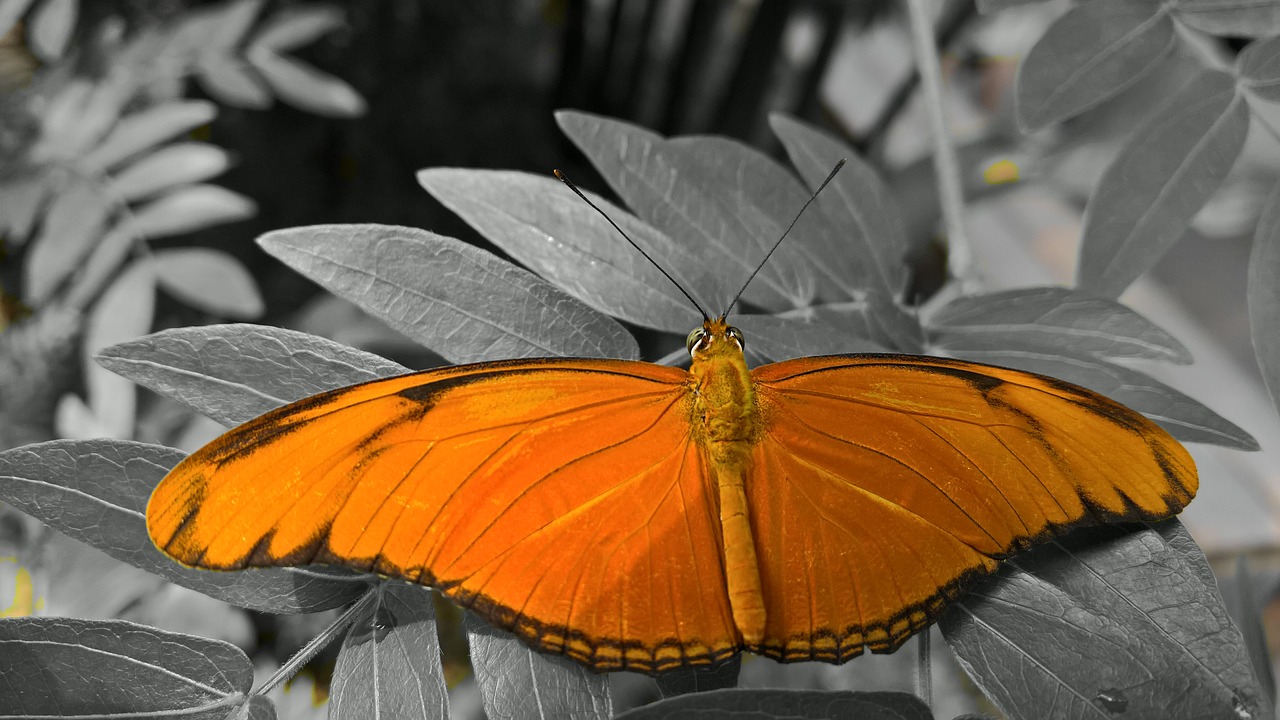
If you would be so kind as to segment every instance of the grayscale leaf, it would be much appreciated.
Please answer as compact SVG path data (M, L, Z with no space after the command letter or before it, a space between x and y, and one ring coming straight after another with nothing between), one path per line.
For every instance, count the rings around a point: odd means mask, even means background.
M1076 533L1008 559L996 577L976 587L951 606L941 621L943 633L965 670L1006 715L1013 717L1258 717L1259 696L1238 631L1230 622L1205 559L1175 519L1157 525L1103 526Z
M121 620L89 620L61 617L16 617L0 619L0 677L0 706L7 717L109 718L180 717L196 720L222 720L228 712L229 702L252 690L253 666L242 650L226 642L170 632Z
M812 196L789 170L765 154L738 141L718 136L685 136L669 139L665 147L677 160L675 167L687 170L685 178L702 189L706 196L719 206L730 209L735 224L727 226L725 232L742 234L751 240L746 245L751 258L757 265L786 232L787 237L768 260L769 265L777 264L783 274L794 274L799 287L814 286L814 297L820 301L834 302L852 299L866 286L855 282L858 270L856 259L825 214L812 207L801 213ZM836 164L832 159L827 174Z
M244 699L243 704L239 705L233 714L227 715L227 720L277 720L277 714L274 706L268 697L261 695L250 695Z
M612 714L607 675L589 671L582 665L567 658L533 651L509 633L492 627L468 611L465 620L472 665L481 694L486 717L492 720L505 720L530 717L552 718L557 717L606 720Z
M102 142L79 160L78 164L89 171L103 171L143 150L160 144L175 136L211 122L216 115L217 108L212 102L201 100L182 100L168 102L128 115L121 119Z
M207 248L194 247L157 250L153 255L158 283L166 292L190 306L218 316L236 319L254 319L264 314L264 304L255 280L239 260L224 251Z
M42 173L19 175L0 184L0 234L4 235L9 242L21 245L27 239L46 206L51 189L48 176Z
M105 224L113 207L99 185L89 179L73 178L70 185L54 197L45 214L43 225L38 235L31 241L24 269L24 285L27 303L33 306L44 305L75 270L81 265L96 241L100 239Z
M654 676L653 681L663 699L691 693L699 693L738 687L742 666L742 654L738 654L721 663L708 667L693 666L689 667L677 667Z
M1274 36L1252 42L1237 56L1236 69L1241 85L1252 95L1268 102L1280 102L1280 36Z
M231 161L225 150L215 145L195 142L181 142L160 148L115 173L110 180L111 189L121 200L132 201L147 197L180 185L199 182L217 176L226 170Z
M816 201L816 206L846 235L836 252L849 260L841 271L848 274L847 282L856 288L874 291L889 297L900 297L907 283L905 258L908 244L899 209L895 201L873 167L861 159L853 149L806 124L782 114L771 114L770 125L787 150L790 159L812 191L828 176L837 159L846 159L846 164Z
M265 250L303 274L453 362L469 362L507 358L557 356L639 358L636 342L619 324L529 272L463 242L419 229L377 225L331 225L295 228L268 233L257 241Z
M130 227L136 234L150 238L159 238L183 234L252 217L257 211L256 203L250 198L219 186L207 184L194 184L181 187L139 207L134 211Z
M248 60L261 74L274 93L282 100L300 109L324 116L339 118L351 118L363 115L366 109L365 101L351 86L344 81L290 56L279 55L263 47L253 47L247 55Z
M1076 281L1082 289L1106 297L1116 297L1180 238L1192 218L1216 191L1240 153L1249 126L1249 109L1236 90L1234 77L1221 71L1206 71L1183 87L1136 129L1104 173L1088 204Z
M263 23L259 30L249 42L250 46L259 46L273 51L277 53L290 51L308 44L345 24L344 14L341 8L331 5L314 4L284 7Z
M125 262L136 243L137 237L130 225L127 214L124 214L105 232L95 244L88 258L83 262L81 270L74 276L73 282L68 291L69 304L74 307L83 308L95 300L99 291Z
M732 720L740 718L757 718L761 720L933 720L934 716L923 700L909 693L895 692L868 692L743 688L694 693L669 698L619 714L615 720L668 720L702 718L709 720Z
M1280 5L1270 0L1179 0L1169 3L1177 20L1195 28L1219 36L1260 37L1280 32Z
M89 312L82 348L87 404L101 425L102 431L110 437L124 438L133 436L136 413L136 390L131 382L89 362L93 353L102 348L142 336L151 329L155 306L155 270L150 258L139 258L127 266L105 291Z
M384 358L315 335L268 326L245 324L229 324L169 329L103 349L94 358L98 364L160 394L176 400L229 427L244 422L283 405L324 391L410 372L407 368Z
M789 314L782 315L734 315L731 322L745 334L747 352L771 361L779 361L799 357L830 354L886 352L887 348L817 315L794 316Z
M578 299L607 314L638 325L683 334L700 325L703 318L663 273L625 241L607 220L553 178L515 172L441 168L419 171L418 180L428 191L506 253ZM705 271L685 249L655 229L590 192L587 196L599 207L706 308L710 303L704 288Z
M1034 3L1044 2L1046 0L976 0L976 5L979 12L983 14L989 14L1010 8L1017 7Z
M79 11L79 0L45 0L33 12L29 20L27 36L28 45L33 53L44 62L53 62L61 58L71 37Z
M1021 63L1016 82L1016 107L1019 123L1028 133L1069 118L1097 105L1135 83L1156 66L1174 48L1175 38L1173 23L1161 5L1145 0L1095 0L1070 9L1050 26Z
M176 32L178 42L185 41L205 54L214 55L228 55L240 44L258 16L264 0L227 0L219 4L197 7L183 15L182 25Z
M358 616L342 642L331 681L329 717L333 720L362 720L381 717L408 720L432 720L449 716L448 693L444 677L432 595L426 588L393 581L384 581L377 586L377 598Z
M202 88L217 100L228 105L250 109L264 109L271 106L273 97L258 74L245 62L235 57L215 55L200 59L195 68L195 75Z
M1276 687L1273 666L1267 644L1263 606L1270 596L1270 587L1259 588L1259 579L1250 570L1246 554L1240 553L1235 556L1234 571L1232 577L1224 577L1218 584L1223 597L1223 602L1233 622L1240 632L1260 693L1260 701L1264 707L1264 717L1274 717Z
M0 37L6 36L17 22L26 12L34 0L0 0Z
M661 136L631 124L580 112L560 111L555 116L563 132L577 145L635 214L696 254L703 266L710 269L718 287L710 313L719 315L763 257L764 250L746 244L747 235L733 235L740 223L733 209L713 200L705 188L689 179L687 173L696 171L686 152L672 149ZM746 301L772 312L804 305L811 296L813 287L804 288L797 270L769 262L742 295ZM734 182L736 178L722 178L722 182Z
M338 569L304 568L273 568L243 572L217 573L183 567L159 551L148 538L144 517L147 502L154 487L184 455L180 450L122 440L55 440L0 452L0 500L32 516L56 530L127 563L236 606L275 613L314 612L347 604L367 589L367 577Z
M1255 232L1248 270L1247 293L1251 335L1259 368L1275 407L1280 411L1280 332L1276 332L1280 325L1280 185L1268 200Z
M775 361L811 355L874 352L921 352L923 345L921 329L914 317L902 311L893 302L882 296L870 295L865 300L800 308L773 316L755 315L732 315L732 322L744 332L747 349L762 357Z
M1052 348L1071 356L1151 359L1186 365L1193 360L1185 347L1161 328L1122 304L1073 289L1058 287L1036 287L957 298L939 310L930 320L930 340L932 346L952 351L1015 349L1025 343L1044 348Z

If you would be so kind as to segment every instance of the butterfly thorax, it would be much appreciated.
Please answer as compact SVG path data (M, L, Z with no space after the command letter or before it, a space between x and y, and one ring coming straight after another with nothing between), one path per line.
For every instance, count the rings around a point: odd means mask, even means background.
M692 402L693 425L705 447L713 454L735 451L731 447L749 445L757 435L756 418L757 414L756 399L740 342L731 335L723 321L714 321L704 326L704 332L693 351L690 372L694 379Z
M709 474L717 492L723 542L723 563L726 584L735 625L748 646L758 644L763 636L765 616L758 563L745 491L745 481L750 469L752 449L759 436L759 424L755 393L743 353L742 334L721 319L706 322L701 330L691 333L688 343L692 359L692 428L696 439L705 450Z

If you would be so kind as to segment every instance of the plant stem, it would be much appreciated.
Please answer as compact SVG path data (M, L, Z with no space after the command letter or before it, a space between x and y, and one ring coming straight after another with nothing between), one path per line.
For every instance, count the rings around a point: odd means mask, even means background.
M925 628L916 636L918 652L917 656L916 689L917 696L921 698L928 707L932 708L931 646L930 628Z
M880 156L891 125L901 114L920 83L920 74L918 68L913 67L911 73L901 84L896 87L876 118L874 123L861 139L854 143L855 148L864 156L874 158ZM973 0L963 0L946 8L938 24L935 43L938 48L947 49L976 14L976 6Z
M370 588L366 593L335 621L291 657L265 681L251 693L255 695L264 695L276 686L286 681L294 675L308 662L354 622L359 614L375 599L381 595L381 583Z
M963 287L971 284L972 252L964 226L964 205L956 153L949 139L942 93L940 63L927 6L927 0L905 0L909 15L917 68L920 74L922 91L932 130L934 145L933 159L938 182L941 207L947 234L949 276Z

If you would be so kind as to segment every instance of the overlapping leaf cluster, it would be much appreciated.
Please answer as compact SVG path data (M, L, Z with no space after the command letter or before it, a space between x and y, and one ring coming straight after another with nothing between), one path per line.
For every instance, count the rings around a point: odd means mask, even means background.
M20 26L31 49L44 64L26 85L0 96L0 107L12 122L0 136L0 238L8 255L21 261L19 288L1 288L9 308L18 304L39 323L75 318L91 351L151 330L157 289L216 317L253 320L264 310L251 274L232 255L214 248L164 247L168 238L247 218L257 212L253 200L209 182L229 168L233 160L221 146L191 138L215 119L218 105L211 101L182 99L181 85L192 76L212 98L237 108L263 108L278 98L312 112L346 118L363 112L363 100L346 84L287 54L344 24L342 14L332 6L298 5L261 19L264 0L230 0L180 14L164 25L126 29L116 16L91 29L77 28L78 0L0 1L0 36ZM85 377L87 403L70 394L63 396L58 425L64 435L129 437L135 421L130 387L90 366ZM0 311L0 328L21 313ZM49 307L64 312L41 317Z
M1017 117L1024 130L1035 131L1071 119L1121 95L1177 57L1196 57L1203 69L1139 121L1104 172L1088 201L1076 285L1101 297L1116 298L1181 238L1191 221L1217 191L1242 152L1251 126L1274 137L1280 134L1269 108L1280 100L1280 3L1232 0L1095 0L1074 6L1051 25L1021 64L1016 89ZM1280 350L1275 329L1280 322L1280 251L1277 247L1280 194L1271 194L1257 228L1247 281L1252 335L1260 367L1274 401L1280 407ZM1233 59L1223 53L1215 35L1254 39ZM979 0L978 7L988 12L1028 3L1033 0ZM1127 380L1108 369L1116 386ZM1170 396L1171 405L1183 402Z

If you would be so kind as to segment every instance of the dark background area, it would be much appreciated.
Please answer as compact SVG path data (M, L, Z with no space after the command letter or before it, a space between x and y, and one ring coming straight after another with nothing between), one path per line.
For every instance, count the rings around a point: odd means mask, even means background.
M260 211L252 219L190 235L181 242L220 247L236 254L259 278L270 314L289 314L317 292L309 282L263 256L250 241L273 229L321 223L378 223L419 227L496 250L420 188L414 174L425 167L503 168L548 174L558 167L585 187L608 194L608 189L554 123L553 112L560 108L580 109L630 120L667 134L714 133L737 137L782 157L765 124L769 111L785 111L840 132L839 123L821 108L817 88L836 41L846 29L863 27L888 7L882 0L849 3L838 0L788 0L751 5L724 0L625 0L604 6L583 0L481 1L462 4L391 0L376 3L342 2L350 26L296 52L300 58L350 83L368 102L366 115L352 119L325 118L278 103L267 111L222 107L207 140L233 151L238 163L218 183L257 200ZM783 31L794 22L810 23L817 29L816 44L799 65L783 51ZM133 3L135 17L158 17L180 10L185 3ZM959 3L957 16L972 15L972 3ZM874 138L848 138L860 144Z

